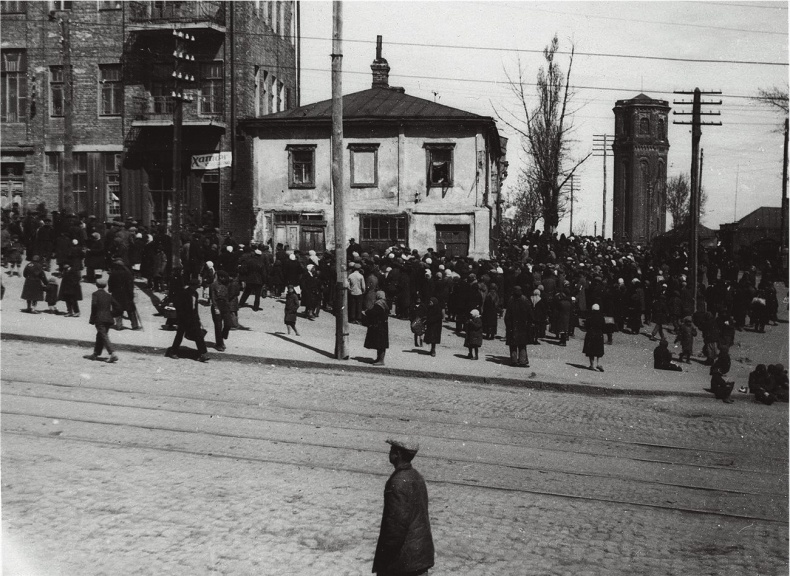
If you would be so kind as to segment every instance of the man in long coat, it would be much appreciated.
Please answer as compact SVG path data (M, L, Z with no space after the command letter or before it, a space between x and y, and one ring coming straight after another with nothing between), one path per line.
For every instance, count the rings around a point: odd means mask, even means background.
M134 301L134 278L131 271L129 270L121 259L113 260L109 276L108 287L109 292L122 308L128 315L131 321L133 330L142 330ZM118 315L115 320L115 328L119 330L123 329L122 320L122 315Z
M530 323L532 315L532 302L524 296L520 286L515 286L505 312L506 342L510 349L511 361L514 366L529 367L529 361L527 351L527 345L530 335Z
M391 445L389 460L395 469L385 485L383 515L372 570L375 574L391 576L415 576L426 573L434 564L434 550L428 510L428 494L424 479L412 466L411 462L418 451L419 446L416 442L404 439L388 439L387 443Z

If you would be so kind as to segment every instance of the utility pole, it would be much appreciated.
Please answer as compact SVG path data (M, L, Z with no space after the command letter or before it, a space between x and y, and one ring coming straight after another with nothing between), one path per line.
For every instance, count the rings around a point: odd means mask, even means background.
M785 121L784 136L783 167L782 184L781 221L780 228L781 238L780 253L783 278L786 282L788 273L788 193L787 189L788 175L788 135L790 130L789 121L786 117Z
M577 176L573 174L566 180L565 184L570 183L570 208L569 212L570 216L569 236L573 234L573 217L575 198L575 184Z
M194 82L194 75L189 72L190 67L188 63L195 61L194 55L186 47L188 42L194 43L195 37L187 32L173 28L173 35L175 40L173 77L174 81L174 88L170 94L173 101L173 130L172 185L173 195L172 199L173 207L172 230L172 269L180 268L182 264L180 259L181 241L181 233L183 225L182 209L183 205L182 174L182 153L183 147L182 136L183 114L183 102L192 102L192 97L184 93L183 83Z
M64 122L63 191L61 209L65 216L74 213L73 176L73 145L74 141L73 124L73 73L71 61L70 28L69 14L64 12L60 18L62 49L63 106Z
M346 245L343 166L343 111L342 86L342 0L333 0L333 41L331 58L332 82L332 185L334 200L334 220L336 267L336 291L334 307L336 324L335 357L341 361L349 358L348 342L349 338L347 300L348 283Z
M722 105L721 100L713 102L702 102L701 94L721 94L721 91L702 92L698 87L693 92L687 91L675 91L676 94L693 94L693 101L674 101L675 105L685 105L692 104L692 112L683 112L673 111L673 115L692 115L692 121L672 121L677 125L692 125L692 152L690 182L691 188L689 206L690 211L689 220L690 225L689 236L689 250L690 254L689 275L689 283L691 287L694 303L694 310L697 309L698 248L698 233L700 200L699 175L699 146L701 135L701 125L708 125L720 126L722 122L701 122L701 116L720 116L720 112L703 112L701 108L702 104L709 105Z
M598 135L593 135L593 156L603 156L603 203L601 236L605 239L606 235L607 209L607 156L609 147L614 140L613 135L603 134Z

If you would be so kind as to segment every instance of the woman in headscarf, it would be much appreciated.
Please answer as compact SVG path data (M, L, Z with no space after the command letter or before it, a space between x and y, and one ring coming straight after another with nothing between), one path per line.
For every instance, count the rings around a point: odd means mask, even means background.
M443 312L436 297L431 297L428 306L426 322L426 329L424 338L424 342L431 345L430 355L436 357L436 344L441 343L441 337L443 317Z
M583 348L583 352L588 358L590 363L589 370L605 371L600 364L600 359L604 354L604 341L603 337L605 325L605 320L603 314L600 310L600 307L598 303L592 305L592 309L585 322L586 333Z
M389 310L386 299L386 295L384 291L379 290L376 294L376 299L373 306L368 310L362 312L363 322L367 327L366 335L364 345L365 349L373 349L377 351L377 356L373 364L376 365L384 365L384 361L386 350L389 346L388 322Z
M484 299L481 317L483 333L486 339L493 339L497 333L498 318L500 305L497 284L493 281Z
M478 360L479 358L478 352L479 348L482 344L483 334L482 320L478 309L473 309L470 313L470 317L467 321L465 327L465 337L464 346L468 348L469 352L467 358Z

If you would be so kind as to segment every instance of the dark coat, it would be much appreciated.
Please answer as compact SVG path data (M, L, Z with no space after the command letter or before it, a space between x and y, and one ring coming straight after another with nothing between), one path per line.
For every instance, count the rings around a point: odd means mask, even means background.
M466 336L464 342L464 347L471 348L478 348L482 346L483 336L482 320L479 316L475 318L471 318L466 322L465 327Z
M604 332L605 322L603 313L598 310L595 310L590 312L586 320L585 325L586 331L583 348L583 354L589 357L601 358L604 354Z
M362 312L367 326L367 330L364 345L366 349L382 350L389 348L389 342L388 321L389 313L385 306L379 301L368 310Z
M554 334L558 334L569 331L572 311L572 303L570 298L563 296L555 301L552 322L552 331Z
M104 246L101 240L93 239L88 241L85 260L85 267L93 269L102 269L106 266L105 261L105 253Z
M79 269L74 268L70 268L64 272L61 282L58 299L64 301L73 300L80 301L83 299L80 281L81 279L81 274Z
M518 348L526 347L529 340L530 328L530 322L532 315L532 303L527 297L523 295L519 297L513 296L508 303L505 313L506 340L506 344L511 347Z
M300 305L298 293L294 292L286 294L284 317L284 323L295 325L297 318L297 312Z
M366 288L362 301L362 309L367 310L371 308L375 302L375 295L379 289L379 281L377 276L371 272L365 279L365 284Z
M196 289L192 287L186 287L180 290L174 303L176 310L176 321L179 327L184 329L184 334L186 338L193 341L202 336L202 327L199 314L199 297Z
M484 301L481 318L483 329L486 333L496 335L497 330L499 307L499 297L497 292L491 289L487 294Z
M132 273L126 266L120 265L113 265L108 278L108 290L123 308L127 309L134 305L134 279Z
M441 344L441 339L443 316L443 312L438 303L438 299L433 298L434 302L429 304L427 308L426 323L426 328L424 336L424 342L428 344Z
M264 261L262 255L257 255L253 253L248 253L241 257L239 261L239 279L246 284L255 285L262 285L264 282Z
M120 305L115 298L104 289L97 289L92 295L91 302L91 311L89 323L93 325L101 324L105 324L109 325L115 323L115 317L121 314L122 310Z
M434 565L434 548L429 519L427 489L423 477L407 462L398 466L386 483L384 493L384 506L379 536L376 548L372 571L381 574L402 574L416 572L430 568Z
M23 275L25 279L21 299L29 301L40 301L44 299L44 288L47 283L47 278L41 265L37 262L31 262L23 269Z

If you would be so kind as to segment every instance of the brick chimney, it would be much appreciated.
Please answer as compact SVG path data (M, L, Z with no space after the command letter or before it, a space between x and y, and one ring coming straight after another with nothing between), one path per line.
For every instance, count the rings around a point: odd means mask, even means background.
M376 58L371 65L371 69L373 74L372 88L389 88L388 78L390 69L387 60L382 57L382 35L377 36Z

